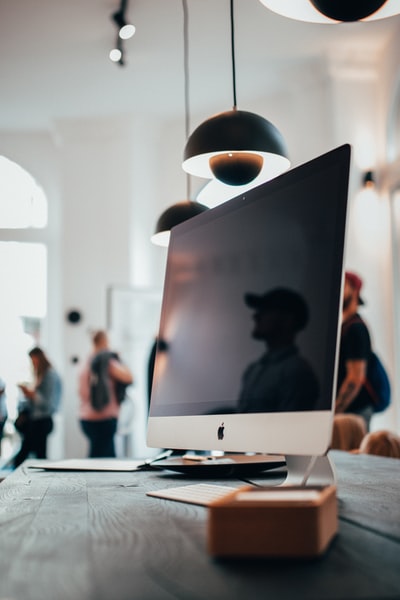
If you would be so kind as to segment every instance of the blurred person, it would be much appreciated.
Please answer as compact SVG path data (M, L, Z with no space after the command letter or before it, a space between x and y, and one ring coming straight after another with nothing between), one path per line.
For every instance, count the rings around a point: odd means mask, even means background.
M342 320L339 355L336 404L335 413L350 413L360 415L364 420L368 432L374 409L373 400L363 384L366 380L368 365L372 353L370 334L367 326L358 313L359 307L365 304L360 294L363 283L362 279L355 273L347 271L345 275L342 314Z
M359 448L359 453L396 458L400 458L400 436L399 436L392 432L387 430L380 430L378 431L368 433L363 439Z
M7 420L8 414L7 408L6 385L3 379L0 378L0 457L1 455L1 441L3 437L3 433L5 424Z
M114 439L116 432L121 403L123 399L125 388L133 383L133 377L129 368L120 361L118 355L110 350L108 337L106 331L100 330L94 333L92 337L93 350L79 374L78 389L80 400L79 420L82 431L89 441L89 450L88 454L90 458L112 458L116 456Z
M334 449L348 451L352 451L358 449L367 431L364 419L358 415L350 414L338 414L334 416L332 436L330 449Z
M156 358L157 353L163 352L167 352L168 348L168 345L166 341L156 337L151 347L150 353L148 358L147 369L147 384L148 406L148 412L150 411L151 397L152 392L153 380Z
M34 377L33 386L23 383L17 384L23 396L19 406L19 412L25 414L24 426L19 429L22 440L21 448L13 460L15 468L20 465L31 453L41 460L47 458L47 439L53 428L53 415L59 408L62 391L62 384L60 376L50 362L44 351L39 347L35 347L28 353L31 360Z

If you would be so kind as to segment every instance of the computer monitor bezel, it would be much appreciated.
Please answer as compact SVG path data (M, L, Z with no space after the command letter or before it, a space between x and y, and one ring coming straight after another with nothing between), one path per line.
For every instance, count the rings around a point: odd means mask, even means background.
M151 447L249 453L263 453L267 454L321 456L329 449L334 412L335 387L333 384L330 410L318 410L297 412L220 414L173 416L153 416L150 408L147 435L147 444ZM270 194L281 186L293 186L297 180L311 176L318 170L328 170L335 166L338 170L338 209L337 242L334 250L336 258L334 272L328 275L332 278L332 288L335 294L335 312L331 316L335 326L336 343L335 347L334 382L336 378L342 297L344 251L346 232L348 184L349 177L351 149L349 145L345 144L287 172L274 179L200 215L173 228L168 255L172 256L175 237L186 234L200 225L223 215L225 211L233 210L242 202L250 201L253 196L261 193ZM169 261L168 256L166 271L166 282L168 277ZM332 185L331 181L326 181L327 186ZM161 315L165 308L163 301Z

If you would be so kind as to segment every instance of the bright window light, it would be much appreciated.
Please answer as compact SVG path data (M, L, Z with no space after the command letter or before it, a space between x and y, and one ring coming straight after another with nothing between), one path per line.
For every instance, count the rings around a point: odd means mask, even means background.
M17 164L1 155L0 158L0 228L8 229L21 228L42 228L46 227L48 218L47 211L47 200L42 189L30 174Z
M46 316L47 306L46 296L47 284L47 250L45 244L35 243L13 242L0 242L0 270L3 282L9 282L2 286L2 296L1 300L2 314L8 315L12 312L16 316L42 318Z
M0 300L0 327L2 338L0 349L1 377L6 381L7 406L10 418L14 417L19 396L17 382L31 380L32 374L28 352L37 342L35 338L24 330L23 323L25 319L41 320L46 315L47 259L46 247L42 244L15 242L0 242L0 271L2 275L3 284Z

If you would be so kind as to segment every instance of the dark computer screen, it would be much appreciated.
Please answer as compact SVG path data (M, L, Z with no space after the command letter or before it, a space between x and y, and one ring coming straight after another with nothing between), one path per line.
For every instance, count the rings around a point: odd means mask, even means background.
M302 412L331 410L335 383L335 359L337 344L348 184L349 146L343 146L286 173L175 228L172 233L168 256L159 334L161 345L156 358L150 417Z

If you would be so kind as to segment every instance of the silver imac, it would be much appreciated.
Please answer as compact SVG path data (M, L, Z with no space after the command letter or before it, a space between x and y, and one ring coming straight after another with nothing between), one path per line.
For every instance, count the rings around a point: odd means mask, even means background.
M146 443L151 447L241 453L251 461L252 455L284 456L288 465L299 464L303 473L327 453L331 439L341 304L343 261L351 148L343 145L237 197L173 228L168 253Z

